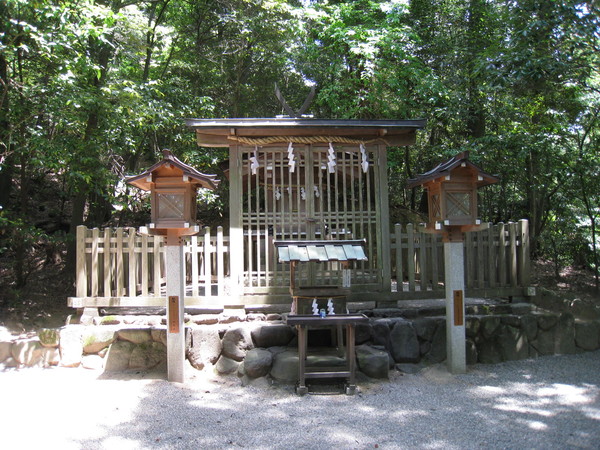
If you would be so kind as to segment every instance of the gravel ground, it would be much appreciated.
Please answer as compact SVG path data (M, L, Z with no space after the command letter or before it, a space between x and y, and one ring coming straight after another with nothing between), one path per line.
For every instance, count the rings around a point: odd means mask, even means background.
M443 365L429 367L414 375L394 373L389 382L360 382L358 395L320 395L296 396L290 386L240 386L236 378L209 378L191 369L184 384L168 383L155 374L123 374L109 378L100 373L83 369L30 369L0 372L0 445L6 449L193 449L246 447L256 449L279 448L439 448L448 449L493 448L600 448L600 351L575 355L557 356L493 365L476 365L463 375L450 375Z

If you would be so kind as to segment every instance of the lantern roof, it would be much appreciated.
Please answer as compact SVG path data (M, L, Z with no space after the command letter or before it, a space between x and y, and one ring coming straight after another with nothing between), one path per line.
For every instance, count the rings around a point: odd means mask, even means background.
M165 149L163 152L163 159L153 165L141 174L125 178L127 183L146 191L150 190L156 176L161 177L187 177L190 183L205 188L213 190L218 187L219 181L215 175L201 173L194 168L184 163L174 156L170 151Z
M487 173L468 159L469 155L469 151L464 151L441 163L429 171L419 175L413 179L409 179L407 183L407 188L411 188L431 182L435 180L449 176L454 169L461 168L468 168L472 174L477 180L477 187L479 188L500 181L497 177Z

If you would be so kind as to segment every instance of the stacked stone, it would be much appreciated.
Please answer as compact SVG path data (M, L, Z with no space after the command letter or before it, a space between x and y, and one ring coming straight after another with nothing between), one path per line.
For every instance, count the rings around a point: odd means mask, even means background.
M40 330L39 334L15 337L0 327L0 367L49 366L80 367L110 371L166 369L166 334L165 318L160 316L107 316L94 318L93 325L70 325L57 329ZM296 381L298 361L296 331L284 323L284 318L278 314L247 314L242 310L225 310L219 314L186 315L186 356L192 366L199 370L213 370L222 375L237 374L244 384L268 383L272 380L288 383ZM487 307L471 309L466 318L467 363L494 363L554 354L566 354L600 349L600 317L575 318L570 312L553 312L537 309L529 304L508 304L491 310ZM446 359L446 319L442 316L422 316L427 312L421 311L419 317L400 317L402 309L365 311L370 317L369 323L357 326L356 335L358 369L370 378L387 378L390 368L412 373L425 365L440 363ZM343 363L342 359L334 355L310 355L309 365L334 365Z

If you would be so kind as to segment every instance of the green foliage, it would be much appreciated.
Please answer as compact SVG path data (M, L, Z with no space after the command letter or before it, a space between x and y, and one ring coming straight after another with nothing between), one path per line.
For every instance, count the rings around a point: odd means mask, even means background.
M216 174L224 180L221 163L229 157L224 150L198 149L190 132L182 125L185 117L270 117L283 112L272 91L276 81L291 106L300 107L311 83L317 84L317 96L310 112L321 118L424 118L429 121L416 146L389 150L390 201L394 220L414 221L422 211L421 192L404 190L406 179L429 169L441 160L460 151L469 150L473 160L502 181L480 193L482 219L497 222L529 218L535 253L553 259L558 266L574 262L598 269L600 206L598 130L600 46L598 5L590 1L488 0L335 0L321 1L271 0L141 0L124 2L113 0L7 0L0 3L0 195L3 256L25 255L12 266L20 284L26 279L33 250L43 242L66 241L62 232L84 222L93 226L143 224L149 210L140 193L124 186L121 179L154 163L166 147L203 172ZM228 197L226 181L216 194L199 195L199 213L204 224L227 225ZM55 203L40 216L40 195L53 198Z

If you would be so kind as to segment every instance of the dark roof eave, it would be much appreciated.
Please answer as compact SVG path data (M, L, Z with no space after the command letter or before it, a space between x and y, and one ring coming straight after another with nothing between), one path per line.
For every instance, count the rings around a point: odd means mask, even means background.
M385 119L377 120L345 119L319 119L285 118L215 119L198 119L191 118L184 120L187 126L194 129L201 128L251 128L256 127L271 128L282 128L286 127L293 128L329 127L334 128L404 128L421 129L425 127L426 123L426 119L396 120L389 120Z

